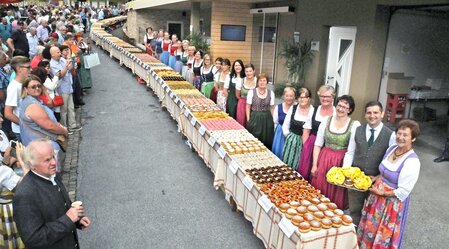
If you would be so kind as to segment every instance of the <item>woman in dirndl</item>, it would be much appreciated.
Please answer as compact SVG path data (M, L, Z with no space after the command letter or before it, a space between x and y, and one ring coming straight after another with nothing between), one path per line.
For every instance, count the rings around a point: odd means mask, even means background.
M337 205L339 209L346 210L348 207L348 197L346 188L334 185L327 182L326 175L329 170L333 167L342 167L343 160L348 148L355 149L355 144L354 137L356 128L360 126L360 122L352 119L348 116L353 112L355 105L353 98L347 94L337 98L336 114L327 118L320 125L318 131L313 154L313 165L311 171L311 184L316 188L320 190L322 194L329 198Z
M155 40L155 52L158 59L162 58L161 57L162 52L163 52L162 48L162 44L164 37L164 33L162 29L158 31L158 36Z
M248 92L246 102L247 102L246 106L247 122L248 120L247 129L248 131L262 142L267 148L271 148L273 139L274 131L274 126L273 119L272 115L274 110L275 99L274 92L268 89L267 88L268 80L267 76L263 73L261 73L258 78L258 87Z
M210 98L210 96L211 92L214 87L214 77L216 69L212 63L211 58L209 54L205 54L203 57L203 65L201 68L201 75L202 79L201 92L206 98Z
M230 82L224 86L224 93L226 94L227 100L227 105L226 109L228 114L233 118L235 119L236 118L237 106L238 101L236 95L236 85L238 84L242 85L242 81L245 76L243 68L244 65L242 60L239 59L233 62L231 73L230 76Z
M244 68L245 76L241 82L236 84L236 98L238 99L237 106L236 117L236 121L246 128L247 121L246 106L247 94L251 91L256 88L257 84L257 77L255 77L255 72L253 64L246 64Z
M282 159L287 165L292 167L296 172L302 149L303 142L308 139L311 127L311 120L313 113L313 107L310 103L311 93L309 89L303 87L298 90L298 104L293 106L288 112L284 121L283 128L283 134L285 137L285 141L282 155Z
M202 80L201 73L201 69L203 65L203 51L199 50L195 52L195 59L193 65L193 84L200 92L201 88Z
M223 62L221 67L221 71L218 75L217 73L216 76L214 80L214 87L217 93L217 103L216 103L219 108L225 112L226 112L226 104L227 98L224 92L224 88L225 84L229 84L230 78L230 74L229 70L230 66L230 61L227 59L223 59Z
M172 34L171 41L171 43L169 47L169 66L173 69L175 70L175 64L177 59L175 53L176 52L178 48L181 44L178 43L178 38L176 34Z
M186 73L188 69L188 65L187 65L189 54L188 55L189 41L187 40L183 40L182 43L182 49L183 53L181 55L182 69L181 74L186 80Z
M193 46L189 46L187 50L188 55L187 58L187 66L184 77L186 80L187 81L193 84L194 76L193 69L193 65L195 61L195 56L196 48Z
M217 57L214 62L215 70L214 78L217 77L218 74L221 73L221 70L223 59L222 57ZM215 87L211 89L210 99L215 103L217 103L217 92L215 88Z
M282 159L282 155L284 144L285 138L283 133L283 129L282 129L287 112L289 111L293 104L295 99L296 91L293 87L285 87L283 93L283 99L284 99L283 103L277 105L274 110L273 115L273 120L275 128L275 131L273 140L273 144L271 150L279 159Z
M302 150L297 168L297 170L303 178L310 182L310 173L312 166L312 156L317 132L319 127L321 123L326 117L330 116L335 115L335 108L333 104L335 93L335 91L333 87L329 85L322 85L319 89L317 93L321 105L314 109L311 121L311 130L308 138L305 142L304 140Z
M22 144L18 143L16 145L16 152L17 158L12 157L10 153L12 149L9 146L9 142L7 136L1 131L0 140L1 147L0 149L1 153L0 180L0 231L0 248L11 249L20 249L25 248L25 246L19 235L18 230L14 221L12 200L14 195L13 191L22 178L16 173L21 171L23 176L30 170L26 167L22 167L24 164L22 160L21 155L23 148Z
M168 66L169 64L169 57L170 53L169 52L169 48L171 44L170 36L168 32L166 30L164 33L164 38L162 41L162 53L160 57L160 61L166 65Z
M401 248L401 243L405 228L407 218L411 192L418 179L420 168L420 161L413 149L413 145L420 132L419 125L415 121L409 120L403 120L398 123L396 131L396 141L397 145L390 147L387 151L379 167L380 175L376 177L373 186L369 189L370 194L365 202L362 212L362 216L357 231L358 240L360 248L389 248L396 249Z
M183 65L182 60L182 56L184 52L183 49L182 42L178 40L177 42L178 44L177 49L174 53L175 55L176 61L174 65L174 70L180 74L181 76L182 72Z
M144 44L146 49L146 53L152 56L153 54L153 50L151 46L151 44L154 38L153 34L153 30L152 27L147 27L146 32L146 34L144 36Z

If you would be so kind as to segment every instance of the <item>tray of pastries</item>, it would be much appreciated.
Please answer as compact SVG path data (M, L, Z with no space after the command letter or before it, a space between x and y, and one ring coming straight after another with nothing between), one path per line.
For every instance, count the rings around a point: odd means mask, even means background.
M247 174L251 177L253 181L257 184L274 183L283 181L294 180L298 180L303 179L297 172L293 171L290 167L286 166L267 166L269 167L254 168L245 170Z
M370 177L365 175L363 171L362 171L357 167L347 167L343 168L339 167L333 167L326 173L326 178L329 183L342 187L355 190L364 192L368 190L371 186L372 182Z

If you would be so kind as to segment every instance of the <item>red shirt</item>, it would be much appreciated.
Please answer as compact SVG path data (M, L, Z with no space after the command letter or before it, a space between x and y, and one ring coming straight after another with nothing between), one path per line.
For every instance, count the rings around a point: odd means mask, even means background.
M173 56L174 56L174 52L178 49L178 45L176 44L177 45L172 45L170 48L170 55Z
M37 68L39 63L43 60L42 59L40 56L34 56L32 60L31 61L30 65L33 70Z
M168 51L169 50L169 46L171 43L171 41L167 43L164 41L162 43L162 50L164 51Z

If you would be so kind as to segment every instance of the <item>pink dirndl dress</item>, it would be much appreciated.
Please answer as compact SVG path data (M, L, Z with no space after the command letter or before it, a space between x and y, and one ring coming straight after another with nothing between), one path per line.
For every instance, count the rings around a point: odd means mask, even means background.
M318 160L318 172L316 177L311 179L311 184L318 189L333 202L341 209L344 210L348 208L348 197L346 188L334 185L327 182L326 175L330 168L335 166L340 167L342 166L345 153L346 153L350 138L351 130L354 121L352 119L345 132L340 134L331 132L330 129L330 125L332 118L331 116L327 122L324 137L324 147L321 149Z

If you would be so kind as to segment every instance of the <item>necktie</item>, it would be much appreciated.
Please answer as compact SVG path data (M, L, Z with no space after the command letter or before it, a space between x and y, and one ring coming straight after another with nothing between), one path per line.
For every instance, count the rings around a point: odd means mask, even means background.
M371 128L371 130L370 128L371 134L368 140L368 146L371 147L374 141L374 133L375 129Z

